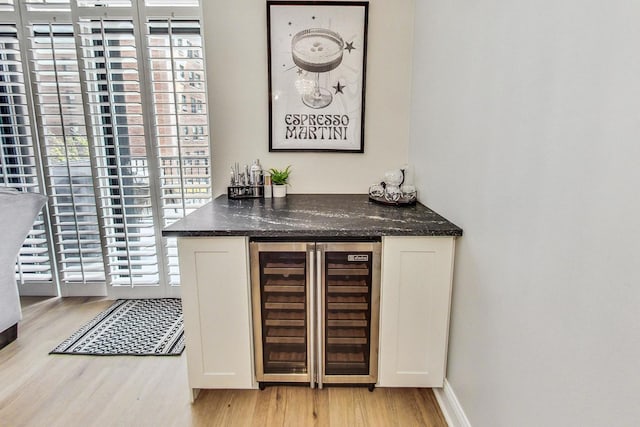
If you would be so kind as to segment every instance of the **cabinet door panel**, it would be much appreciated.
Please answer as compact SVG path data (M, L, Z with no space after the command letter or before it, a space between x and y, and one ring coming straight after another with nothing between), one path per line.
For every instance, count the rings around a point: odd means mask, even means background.
M454 240L448 237L389 237L383 239L383 256L381 302L380 364L379 385L391 387L441 387L444 379L446 363Z
M219 238L180 238L179 243L183 306L184 310L186 347L190 384L191 388L254 388L251 345L249 280L247 259L248 255L247 240L243 237L221 237Z

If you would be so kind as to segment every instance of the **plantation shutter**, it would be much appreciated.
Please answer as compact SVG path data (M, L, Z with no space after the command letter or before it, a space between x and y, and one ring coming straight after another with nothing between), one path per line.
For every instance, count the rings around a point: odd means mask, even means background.
M14 1L12 0L0 0L0 12L12 12L15 10L14 5Z
M63 295L98 295L106 292L113 297L178 296L177 290L168 289L179 284L176 240L161 238L161 227L168 225L211 200L211 174L204 57L200 21L201 12L198 0L175 2L165 0L0 0L0 185L48 194L49 201L21 252L16 272L21 282L44 284L30 289L60 289ZM136 294L126 288L140 288Z
M101 216L110 284L117 286L134 286L155 285L159 283L158 257L156 251L156 235L145 133L139 71L133 21L129 19L118 19L82 18L79 23L79 33L86 86L86 97L90 120L89 126L95 155Z
M15 188L27 192L42 192L39 176L36 149L32 133L22 56L19 42L17 24L0 23L0 185ZM36 220L20 251L16 266L16 276L19 283L36 282L50 282L53 277L44 217L41 212ZM10 7L6 3L3 7Z
M43 161L51 208L53 234L58 258L60 279L64 282L86 283L105 280L104 269L96 206L89 147L86 128L72 24L31 24L31 65L35 104L37 109Z
M159 181L161 197L161 212L163 225L168 225L206 203L211 198L210 157L206 103L205 75L200 24L198 20L160 19L150 19L147 23L147 41L150 59L154 109L154 129L159 171ZM165 242L167 250L170 281L172 285L179 284L179 277L176 238L167 238ZM190 107L194 104L200 106L194 110Z

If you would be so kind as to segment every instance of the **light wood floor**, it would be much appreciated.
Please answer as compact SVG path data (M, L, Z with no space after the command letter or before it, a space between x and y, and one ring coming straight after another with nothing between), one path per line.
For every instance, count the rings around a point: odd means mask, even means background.
M264 390L203 390L195 404L189 402L185 357L111 357L48 355L50 350L112 302L97 298L74 298L56 299L24 298L23 303L24 320L19 324L19 339L0 351L0 427L27 426L287 426L447 426L430 389L377 389L371 393L365 388L336 387L314 390L304 387L268 387Z

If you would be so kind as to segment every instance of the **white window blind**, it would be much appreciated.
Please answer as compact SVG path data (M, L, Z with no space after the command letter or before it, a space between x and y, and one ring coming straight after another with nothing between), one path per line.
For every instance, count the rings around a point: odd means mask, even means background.
M105 277L97 215L90 157L73 31L72 24L40 24L31 26L31 67L35 101L39 113L38 118L44 168L50 200L53 232L58 258L60 279L65 282L81 282L104 281Z
M77 5L81 7L132 7L132 0L77 0Z
M46 193L50 200L21 253L18 272L23 281L39 279L74 285L100 282L117 287L154 287L180 284L175 239L162 239L160 230L211 199L211 182L205 73L199 12L197 1L177 5L159 0L102 0L28 0L17 2L0 0L0 8L12 8L8 23L0 25L0 109L1 129L0 184ZM19 42L23 34L27 43L28 61L22 57Z
M147 37L150 55L154 110L154 132L156 136L156 147L160 170L159 177L163 225L168 225L206 203L211 197L207 111L205 109L193 111L182 101L188 96L200 102L204 105L206 101L205 74L199 20L154 19L147 22ZM179 284L179 278L176 239L165 239L171 284ZM197 52L196 56L188 57L188 51Z
M146 6L172 6L176 4L176 0L145 0ZM196 7L200 4L198 0L179 0L181 6L186 7Z
M17 24L0 24L0 185L17 188L23 191L40 192L37 152L33 142L26 90L22 56L20 51ZM16 275L20 283L35 281L52 281L52 276L44 217L40 214L21 249L16 266Z
M132 20L84 19L79 22L83 68L85 73L90 126L97 164L100 205L106 244L109 272L112 285L154 285L159 282L158 259L156 251L156 238L145 131L136 45Z
M0 12L13 12L15 9L13 0L0 0Z
M60 12L67 12L70 7L70 0L22 0L21 3L24 3L27 11L33 11Z

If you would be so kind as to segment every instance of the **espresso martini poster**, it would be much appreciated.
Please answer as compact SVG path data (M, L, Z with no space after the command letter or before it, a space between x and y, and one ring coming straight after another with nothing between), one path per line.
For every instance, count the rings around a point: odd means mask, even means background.
M270 125L270 151L328 151L363 152L364 104L368 2L267 2L269 57Z

